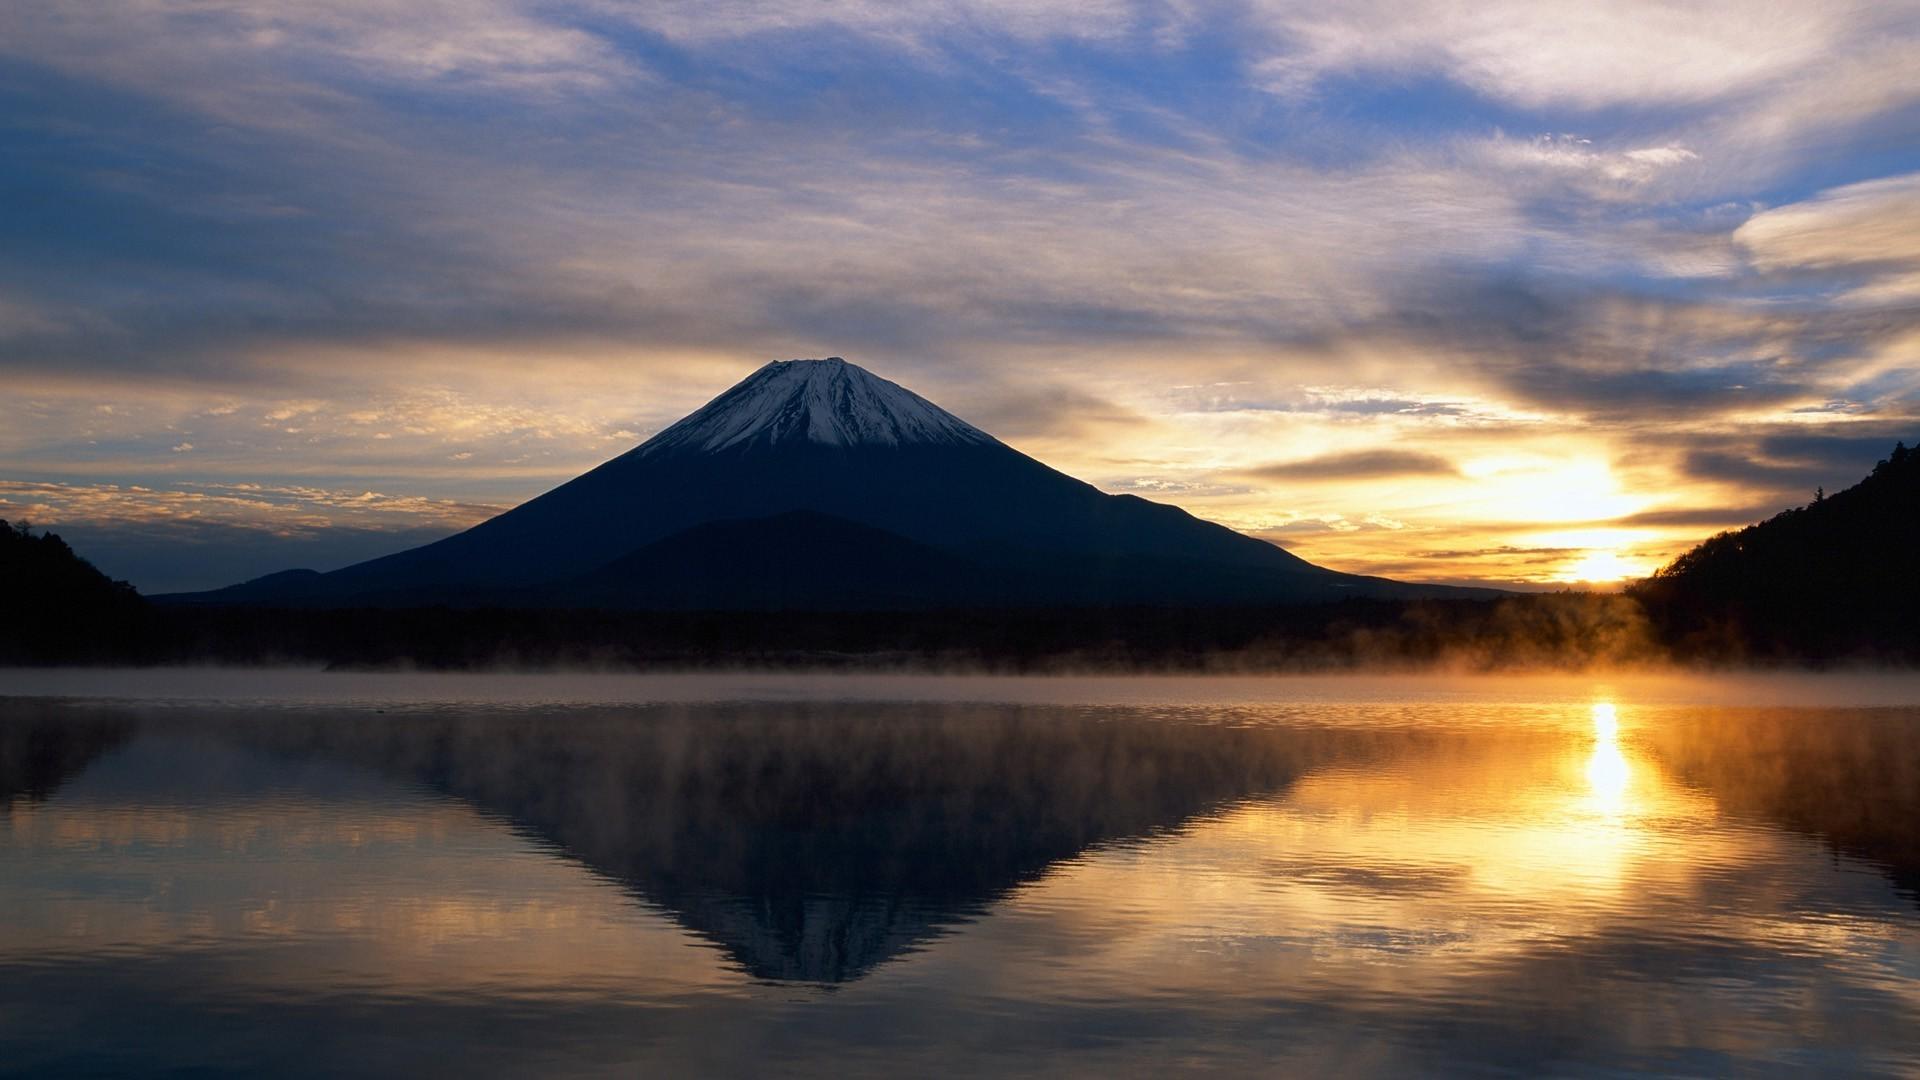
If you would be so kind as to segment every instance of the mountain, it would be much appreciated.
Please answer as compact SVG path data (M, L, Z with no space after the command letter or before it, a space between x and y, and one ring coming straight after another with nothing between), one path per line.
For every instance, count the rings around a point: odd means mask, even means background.
M481 605L518 606L736 607L763 604L806 608L1260 603L1471 594L1476 591L1404 584L1325 570L1270 544L1135 496L1107 494L1022 454L930 402L841 358L773 362L643 444L562 486L451 538L325 574L291 572L213 592L172 597L175 602L351 606Z
M576 580L540 590L559 604L570 607L599 606L661 610L807 610L831 598L842 610L877 610L956 605L1000 590L1000 576L981 566L889 532L813 511L797 510L766 518L705 523L642 547Z
M1745 528L1713 536L1631 590L1677 653L1686 658L1920 659L1920 484L1920 452L1897 443L1891 455L1855 486Z

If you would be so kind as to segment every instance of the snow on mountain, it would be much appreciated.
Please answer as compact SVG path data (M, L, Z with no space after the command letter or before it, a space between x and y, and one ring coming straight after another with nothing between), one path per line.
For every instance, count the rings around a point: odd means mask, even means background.
M667 428L636 450L639 457L650 457L671 452L712 452L753 445L771 445L803 441L833 446L927 444L994 444L994 438L915 394L838 357L772 362L688 416Z

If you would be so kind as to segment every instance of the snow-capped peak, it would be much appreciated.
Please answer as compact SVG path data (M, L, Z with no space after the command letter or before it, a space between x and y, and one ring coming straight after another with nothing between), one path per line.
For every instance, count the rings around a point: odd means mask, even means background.
M643 456L674 450L713 452L736 447L805 441L832 446L927 444L990 444L994 438L896 384L837 357L771 362L704 406L661 432L638 449Z

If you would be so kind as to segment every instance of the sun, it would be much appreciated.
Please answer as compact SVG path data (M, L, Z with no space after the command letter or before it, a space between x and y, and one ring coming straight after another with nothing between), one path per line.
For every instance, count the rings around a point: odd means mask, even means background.
M1580 558L1564 567L1555 580L1570 582L1611 583L1645 575L1646 569L1636 562L1623 557L1616 549L1596 549L1585 552Z

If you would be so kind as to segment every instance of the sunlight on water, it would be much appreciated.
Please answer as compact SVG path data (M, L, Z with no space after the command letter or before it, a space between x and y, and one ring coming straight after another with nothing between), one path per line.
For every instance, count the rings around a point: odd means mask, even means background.
M1620 685L1477 702L1457 691L1444 700L1112 704L793 701L562 707L0 704L0 1049L24 1071L448 1072L559 1074L607 1069L738 1073L1151 1072L1202 1065L1242 1073L1883 1071L1920 1070L1920 840L1920 709L1724 709L1641 700ZM315 1046L313 1030L353 1031L352 1040Z
M1605 814L1618 815L1627 808L1626 798L1633 771L1619 744L1619 727L1616 707L1610 703L1596 703L1592 708L1594 736L1592 749L1585 768L1585 773L1595 807Z
M1610 702L1597 702L1591 707L1594 735L1597 742L1604 744L1611 744L1617 740L1619 729L1617 708Z

